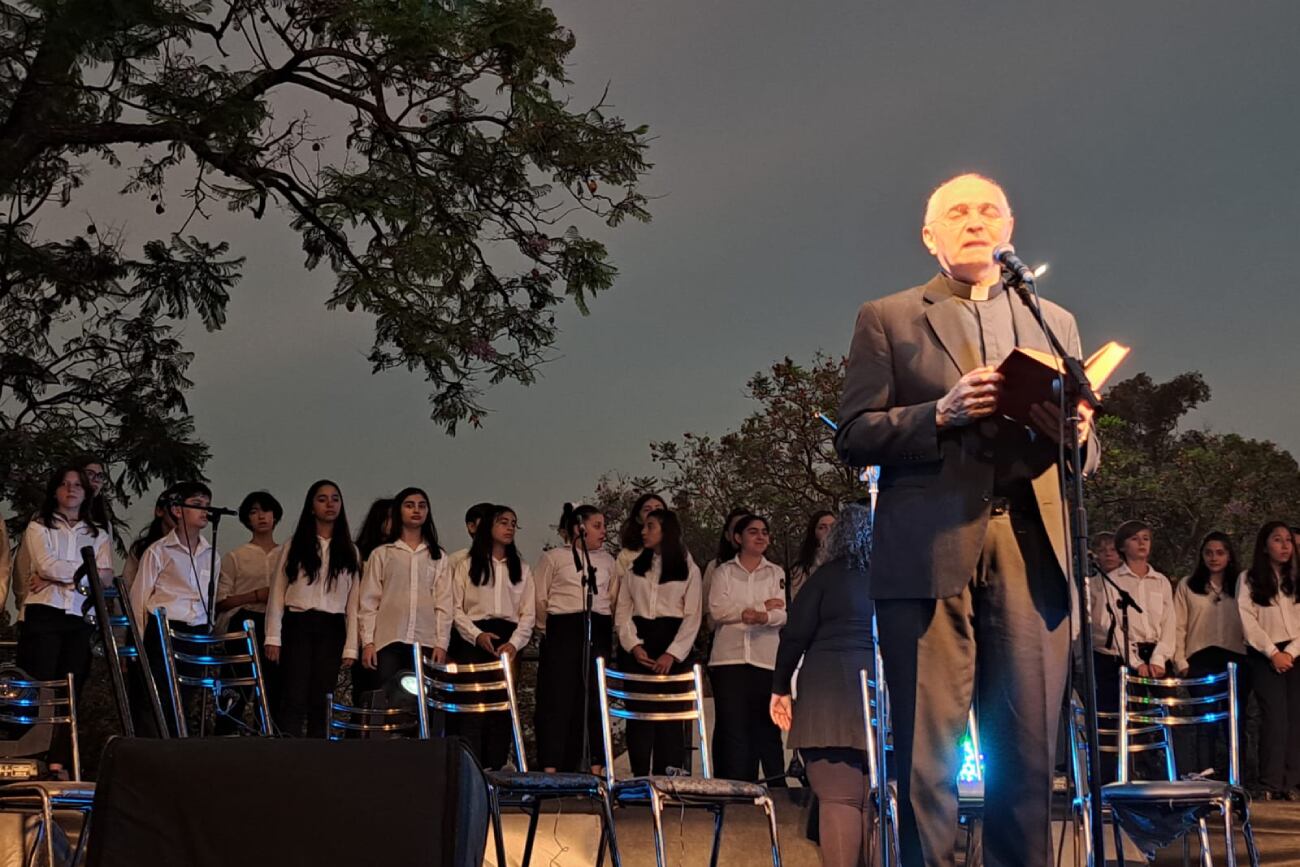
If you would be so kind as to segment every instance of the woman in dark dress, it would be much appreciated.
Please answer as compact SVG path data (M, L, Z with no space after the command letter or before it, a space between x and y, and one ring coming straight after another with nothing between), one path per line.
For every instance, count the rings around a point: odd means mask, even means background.
M869 591L868 570L871 536L870 511L855 504L843 508L827 542L827 561L813 573L789 609L787 623L782 630L774 674L771 715L774 722L789 733L786 747L798 750L806 766L808 779L819 803L820 843L825 867L851 867L872 863L874 813L869 776L859 671L873 667L872 619L873 605ZM797 686L798 701L791 700L791 681L802 657Z

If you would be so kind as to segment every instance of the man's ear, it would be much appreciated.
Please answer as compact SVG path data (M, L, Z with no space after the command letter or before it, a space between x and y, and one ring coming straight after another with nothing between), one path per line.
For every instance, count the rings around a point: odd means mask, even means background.
M933 234L929 226L927 225L922 227L921 237L924 245L931 255L936 255L937 250Z

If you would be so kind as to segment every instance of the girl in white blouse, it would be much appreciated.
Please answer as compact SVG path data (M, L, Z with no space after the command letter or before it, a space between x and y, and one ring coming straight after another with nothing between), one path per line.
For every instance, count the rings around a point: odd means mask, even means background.
M660 509L646 515L642 528L643 549L625 565L618 563L615 626L620 645L619 670L642 673L675 674L688 670L688 661L702 618L700 573L684 545L680 523L674 512ZM634 776L667 774L667 767L683 767L685 758L685 728L678 722L628 721L626 733L629 759ZM674 703L657 703L655 708L633 706L631 710L683 710Z
M540 650L535 725L539 759L545 771L581 771L604 772L603 741L599 729L599 707L594 666L596 657L610 658L612 650L613 599L611 592L616 559L604 548L606 529L605 516L595 506L581 505L560 522L572 544L547 550L539 559L535 571L537 629L543 634ZM588 559L596 578L591 601L591 630L587 706L588 743L591 761L585 768L582 762L583 659L586 640L584 617L586 603L585 572ZM575 565L575 549L584 569L581 573Z
M619 566L627 567L643 548L643 529L646 518L654 511L668 509L667 503L660 495L653 493L645 493L638 497L620 529L619 539L621 548L617 560Z
M1249 683L1241 616L1235 601L1238 567L1230 537L1221 532L1210 532L1201 542L1196 569L1179 583L1174 593L1174 605L1177 621L1177 638L1173 666L1183 676L1195 678L1219 674L1226 671L1229 663L1237 663L1239 706L1245 709L1249 696ZM1194 752L1190 767L1196 771L1214 768L1220 772L1226 771L1226 763L1216 763L1218 743L1226 743L1226 724L1216 733L1207 726L1195 726Z
M785 770L781 734L768 713L781 626L786 623L784 570L764 557L771 541L767 519L749 514L737 520L732 536L739 554L716 569L708 600L709 618L716 628L709 666L715 701L714 760L718 777L757 782L761 763L764 776L779 780Z
M374 549L365 564L360 602L359 625L362 647L361 663L364 668L377 672L377 682L382 685L399 672L412 667L412 647L416 642L431 650L435 661L445 662L452 624L452 591L446 556L440 547L427 494L419 488L407 487L394 498L392 526L398 528L395 539Z
M530 568L521 558L514 542L518 524L516 513L509 507L498 505L477 526L468 557L456 564L452 584L455 634L452 639L450 657L454 662L471 663L490 661L505 653L511 660L530 642L535 619L535 592ZM512 736L508 713L465 714L451 720L459 734L467 740L485 768L496 769L503 767L509 755Z
M350 668L358 653L357 623L360 580L358 553L352 541L340 489L333 481L321 480L309 487L294 534L283 550L273 579L267 613L266 659L281 666L281 698L276 713L277 724L285 735L325 737L326 696L337 687L340 666Z
M1266 522L1257 535L1251 567L1239 579L1237 597L1248 653L1252 687L1259 702L1261 713L1259 758L1261 793L1265 798L1300 800L1296 788L1300 783L1300 671L1295 662L1300 653L1300 567L1292 534L1284 521Z

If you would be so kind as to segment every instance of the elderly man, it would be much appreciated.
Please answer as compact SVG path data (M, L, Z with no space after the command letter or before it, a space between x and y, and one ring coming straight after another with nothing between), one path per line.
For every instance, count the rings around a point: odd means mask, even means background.
M995 368L1017 345L1048 351L1048 343L1031 312L1003 286L993 250L1012 236L1013 216L1002 187L981 175L961 175L940 185L928 202L921 236L941 271L925 284L863 304L857 318L842 397L836 446L842 458L853 466L881 465L872 577L886 678L891 697L899 789L902 865L953 865L957 826L958 744L974 697L987 764L984 850L989 865L1047 865L1052 859L1049 810L1057 728L1068 666L1070 631L1069 545L1057 467L1059 414L1050 403L1034 407L1034 429L1012 422L995 411L1002 378ZM1044 317L1073 353L1079 350L1077 327L1070 313L1044 300Z

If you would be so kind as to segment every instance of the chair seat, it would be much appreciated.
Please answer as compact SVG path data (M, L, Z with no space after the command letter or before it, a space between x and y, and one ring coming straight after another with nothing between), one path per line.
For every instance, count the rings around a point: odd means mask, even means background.
M490 785L500 790L545 794L550 793L558 794L569 793L583 794L598 791L603 784L603 778L592 774L503 771L487 771L485 775Z
M1229 795L1240 795L1242 790L1223 781L1205 779L1195 780L1117 782L1104 785L1101 790L1103 802L1142 800L1198 801L1220 800Z
M752 802L769 796L767 788L760 784L722 779L685 776L651 776L634 778L617 782L613 794L617 801L643 801L648 799L651 787L661 795L684 800L696 799L714 801Z
M14 799L39 798L38 790L44 792L49 798L53 806L75 809L88 809L92 806L95 794L95 782L63 781L23 781L0 785L0 801Z

